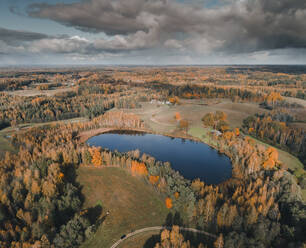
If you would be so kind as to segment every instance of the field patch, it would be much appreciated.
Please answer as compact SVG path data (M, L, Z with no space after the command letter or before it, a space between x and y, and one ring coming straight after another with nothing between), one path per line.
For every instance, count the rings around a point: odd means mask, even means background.
M157 192L142 178L135 177L131 175L124 169L111 167L105 168L85 168L83 167L78 169L78 181L82 187L82 192L85 197L85 207L87 208L102 205L102 209L101 218L104 219L94 236L86 242L82 247L91 248L109 247L119 239L123 235L144 227L157 226L164 224L168 213L163 200ZM106 215L107 211L109 211L109 215Z
M190 126L200 126L202 122L201 120L204 115L210 112L222 111L226 113L229 124L232 128L241 127L244 119L256 113L264 113L268 111L259 107L259 105L255 103L234 103L228 99L191 99L187 100L181 99L179 105L160 105L153 103L141 103L142 108L136 109L128 109L123 111L131 112L139 115L146 123L150 127L155 131L160 132L173 132L177 126L177 123L174 117L176 112L180 113L182 118L188 120Z
M5 91L7 93L14 96L19 96L28 97L44 95L45 96L53 96L57 94L75 90L75 88L71 87L67 87L69 88L60 88L47 90L29 89L23 90Z

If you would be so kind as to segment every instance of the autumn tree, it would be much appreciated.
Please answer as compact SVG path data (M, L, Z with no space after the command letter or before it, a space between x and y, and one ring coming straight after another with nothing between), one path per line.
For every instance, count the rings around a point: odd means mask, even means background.
M179 99L176 95L175 97L171 97L169 98L169 102L173 104L179 104Z
M160 239L161 241L155 245L155 248L191 248L190 241L185 241L183 236L180 232L179 227L174 225L172 228L172 230L170 231L166 229L162 231ZM200 246L198 247L202 247L204 246Z
M149 182L150 180L151 184L156 185L157 184L159 180L159 176L152 176L152 174L149 178Z
M176 119L174 120L180 121L181 120L181 116L179 112L176 112L174 118Z
M211 128L219 130L223 132L229 130L229 126L227 122L227 116L224 112L220 111L216 111L215 113L207 113L207 114L203 116L202 121L204 126L213 127Z
M214 243L214 247L217 248L223 248L224 246L223 234L220 234Z
M168 197L165 199L166 208L167 207L169 209L171 209L173 206L172 199Z
M134 175L139 175L146 176L148 175L148 171L146 166L143 162L139 162L135 160L133 160L132 163L131 170Z
M92 159L91 161L93 165L98 167L102 165L102 163L101 148L99 147L91 147L93 148L89 148L90 156L91 154Z

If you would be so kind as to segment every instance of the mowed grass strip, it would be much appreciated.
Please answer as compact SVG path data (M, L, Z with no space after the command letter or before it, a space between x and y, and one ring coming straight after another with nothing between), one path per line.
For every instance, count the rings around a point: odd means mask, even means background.
M142 178L133 176L127 171L121 168L108 167L104 168L78 168L78 181L82 186L82 192L85 197L85 207L87 208L102 205L102 212L101 217L105 216L107 211L111 212L102 223L93 237L85 242L81 247L92 248L108 248L123 235L145 227L158 226L164 224L167 216L169 212L165 206L164 201L160 195Z

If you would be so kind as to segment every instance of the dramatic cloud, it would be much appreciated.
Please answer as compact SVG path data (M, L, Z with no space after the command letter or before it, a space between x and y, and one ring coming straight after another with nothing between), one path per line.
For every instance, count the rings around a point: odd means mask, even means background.
M7 44L12 44L14 45L19 44L26 41L32 41L41 39L46 38L48 38L48 35L37 33L29 32L25 31L21 31L11 30L3 28L0 27L0 41L2 41L6 43Z
M192 49L197 52L220 50L232 53L240 53L283 48L306 48L306 1L300 0L233 0L224 5L212 8L205 8L198 5L180 3L170 0L116 0L112 1L106 0L85 0L79 3L61 4L34 4L29 6L28 14L33 17L51 19L65 25L74 27L83 31L99 33L103 32L109 35L121 35L114 38L114 45L104 41L95 43L97 47L102 46L110 49L141 49L154 46L163 46L182 49Z
M89 59L110 57L114 60L124 63L128 61L145 61L155 63L193 63L209 62L214 63L234 63L250 61L256 63L272 61L277 64L281 58L302 63L306 61L306 0L193 0L187 1L175 0L80 0L72 3L43 4L39 3L28 5L26 9L26 17L32 17L31 22L38 22L42 19L51 20L63 25L48 21L48 27L56 26L51 33L56 34L62 30L70 35L52 35L39 33L24 31L19 31L0 28L0 56L21 55L37 57L50 56L61 58Z
M109 39L98 38L93 40L89 40L83 37L77 36L69 37L65 35L55 36L49 36L44 34L27 32L25 31L17 31L0 28L0 54L24 53L26 52L30 53L65 54L80 54L87 55L85 54L110 53L128 52L147 49L155 47L156 35L159 35L153 29L147 33L140 31L130 35L124 36L120 35L116 35Z

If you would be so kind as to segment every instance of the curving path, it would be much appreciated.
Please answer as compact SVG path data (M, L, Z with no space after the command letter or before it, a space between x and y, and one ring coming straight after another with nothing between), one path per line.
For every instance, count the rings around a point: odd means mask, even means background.
M149 231L156 231L160 230L167 229L171 230L172 228L173 227L168 227L156 226L154 227L149 227L137 230L133 232L128 234L123 238L117 241L111 247L111 248L115 248L118 247L119 244L125 240L140 233L146 232ZM180 230L184 231L188 231L190 232L204 234L208 236L213 238L217 238L217 236L213 234L200 230L192 228L188 228L180 227Z

